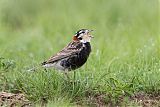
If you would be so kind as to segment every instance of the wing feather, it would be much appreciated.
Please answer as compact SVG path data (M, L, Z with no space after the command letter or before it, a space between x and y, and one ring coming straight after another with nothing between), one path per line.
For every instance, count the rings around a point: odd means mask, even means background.
M42 63L43 65L56 62L56 61L69 57L73 55L75 55L80 52L83 48L83 44L80 42L74 42L74 41L70 43L58 53L55 55L49 58L49 60Z

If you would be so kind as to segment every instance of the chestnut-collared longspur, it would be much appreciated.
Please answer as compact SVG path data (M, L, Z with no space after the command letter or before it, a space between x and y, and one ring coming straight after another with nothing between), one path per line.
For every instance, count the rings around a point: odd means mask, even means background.
M42 63L42 66L46 68L51 67L53 67L59 70L66 71L74 70L82 66L87 60L91 51L91 47L90 42L91 38L93 38L93 36L89 33L94 30L82 29L77 32L76 33L73 37L73 40L65 47L58 53L53 56L49 58L50 59Z

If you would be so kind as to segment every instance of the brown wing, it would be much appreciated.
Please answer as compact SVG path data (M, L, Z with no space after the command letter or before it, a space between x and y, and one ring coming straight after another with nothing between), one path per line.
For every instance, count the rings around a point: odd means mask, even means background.
M52 63L59 60L63 59L72 55L74 55L78 53L82 50L83 46L83 44L82 43L73 41L73 42L70 43L58 53L55 55L51 57L50 57L48 61L41 63L44 65L45 64Z

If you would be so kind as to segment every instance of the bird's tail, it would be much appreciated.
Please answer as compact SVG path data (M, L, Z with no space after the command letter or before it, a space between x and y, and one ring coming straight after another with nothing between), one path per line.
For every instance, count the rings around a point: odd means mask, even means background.
M37 66L27 69L28 72L34 72L43 67L41 66L43 65L37 65Z

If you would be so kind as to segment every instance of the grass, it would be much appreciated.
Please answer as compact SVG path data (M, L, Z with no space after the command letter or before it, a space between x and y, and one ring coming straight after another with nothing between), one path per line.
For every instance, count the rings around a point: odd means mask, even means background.
M130 97L141 91L147 95L160 96L160 45L160 32L159 27L160 22L159 9L159 0L123 0L119 1L115 0L94 0L96 1L86 0L77 1L71 0L66 0L62 1L50 0L42 1L44 0L25 0L21 1L19 0L15 1L1 0L0 3L0 87L1 91L11 92L15 93L20 92L25 94L29 100L37 106L39 106L46 103L48 107L53 106L75 106L79 105L86 106L100 106L104 105L109 106L113 106L117 105L124 106L126 105L131 106L136 106L140 103L130 101ZM92 47L92 52L86 64L81 68L69 73L70 81L66 80L63 74L53 69L46 72L42 69L39 69L38 72L30 73L32 72L26 72L26 69L34 67L45 60L53 54L57 52L65 46L71 39L75 32L82 28L86 28L95 30L93 34L95 38L91 41Z

